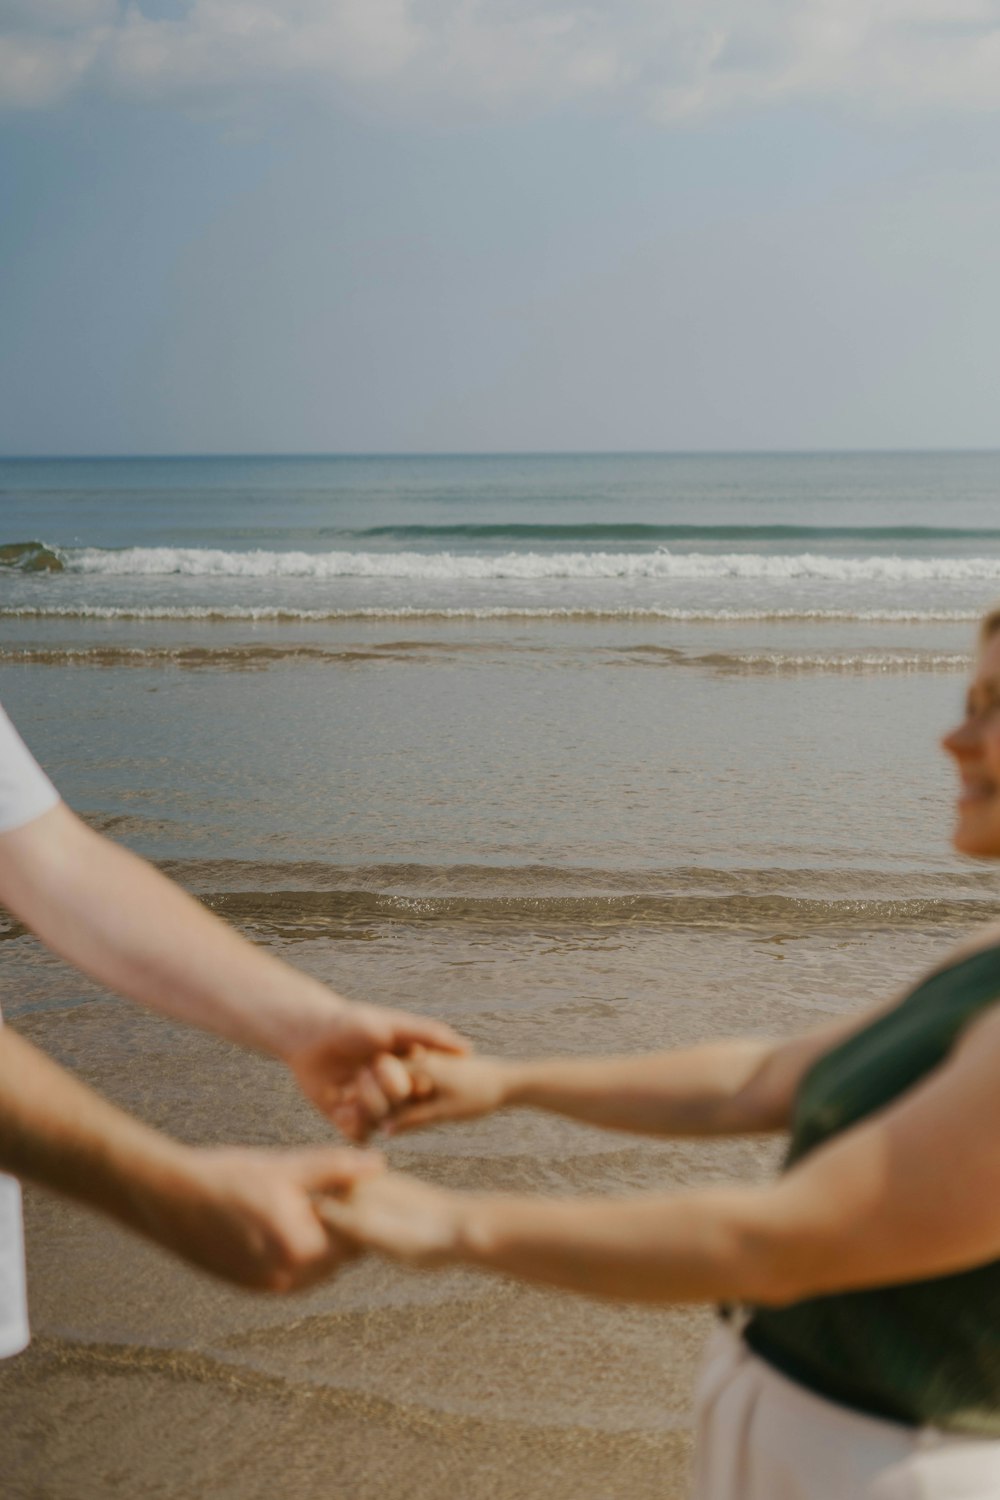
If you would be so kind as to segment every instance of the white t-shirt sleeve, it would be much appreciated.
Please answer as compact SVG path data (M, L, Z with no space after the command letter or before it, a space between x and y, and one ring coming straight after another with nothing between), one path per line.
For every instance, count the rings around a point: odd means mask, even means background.
M34 759L0 705L0 833L6 832L30 822L57 804L59 797L53 785Z
M20 1185L13 1178L0 1173L0 1360L22 1351L29 1341L29 1332ZM59 802L58 793L32 756L0 705L0 834L32 822Z
M14 1178L0 1173L0 1360L22 1352L29 1342L29 1325L26 1286L24 1238L20 1185Z

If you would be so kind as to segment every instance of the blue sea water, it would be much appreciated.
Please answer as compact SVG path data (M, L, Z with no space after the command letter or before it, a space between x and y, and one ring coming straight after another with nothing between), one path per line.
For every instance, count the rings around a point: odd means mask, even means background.
M1000 536L1000 453L926 453L358 456L0 459L0 492L8 525L41 531L46 539L64 546L197 545L252 547L294 542L321 551L324 539L462 538L499 544L514 539L747 540L784 540L810 536L909 540Z

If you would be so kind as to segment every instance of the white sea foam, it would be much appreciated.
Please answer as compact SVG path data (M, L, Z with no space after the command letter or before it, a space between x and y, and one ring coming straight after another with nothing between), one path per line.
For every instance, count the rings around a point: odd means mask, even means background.
M184 575L201 577L338 579L351 577L449 582L507 579L534 581L550 579L737 579L772 581L816 579L844 582L1000 581L1000 557L924 558L885 556L854 558L805 553L792 555L675 553L665 549L641 553L507 553L502 555L402 552L393 553L340 551L320 553L163 548L53 549L68 572L120 576Z
M966 623L980 619L983 610L924 610L863 609L853 610L680 609L624 606L592 609L587 607L477 606L462 607L366 606L337 609L300 608L281 606L150 605L120 606L81 604L0 606L0 619L51 619L288 622L318 623L355 620L492 620L611 621L615 620L702 623L776 622L861 623L887 624Z
M890 673L932 671L967 671L972 659L969 653L924 651L920 652L896 652L878 650L839 654L808 652L793 653L775 652L714 653L681 660L680 664L700 665L738 672L759 673L830 672L855 673Z

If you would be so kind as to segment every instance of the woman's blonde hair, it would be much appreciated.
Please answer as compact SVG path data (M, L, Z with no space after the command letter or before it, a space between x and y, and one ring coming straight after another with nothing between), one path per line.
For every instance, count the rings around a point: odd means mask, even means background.
M979 647L984 647L990 639L1000 631L1000 605L987 613L983 618L979 630Z

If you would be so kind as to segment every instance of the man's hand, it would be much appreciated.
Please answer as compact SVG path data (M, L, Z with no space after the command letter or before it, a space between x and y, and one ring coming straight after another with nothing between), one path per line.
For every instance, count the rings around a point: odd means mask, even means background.
M468 1044L445 1023L397 1011L356 1003L334 1008L314 1023L312 1039L284 1057L306 1096L351 1139L362 1140L397 1107L413 1096L414 1086L411 1074L400 1058L416 1049L425 1049L427 1057L439 1053L461 1056L468 1051Z
M273 1152L244 1149L180 1149L175 1161L138 1186L133 1196L136 1213L129 1216L136 1227L167 1249L204 1270L245 1288L282 1293L301 1289L334 1273L356 1250L320 1217L326 1196L344 1191L381 1172L383 1164L378 1155L341 1148L318 1148Z

